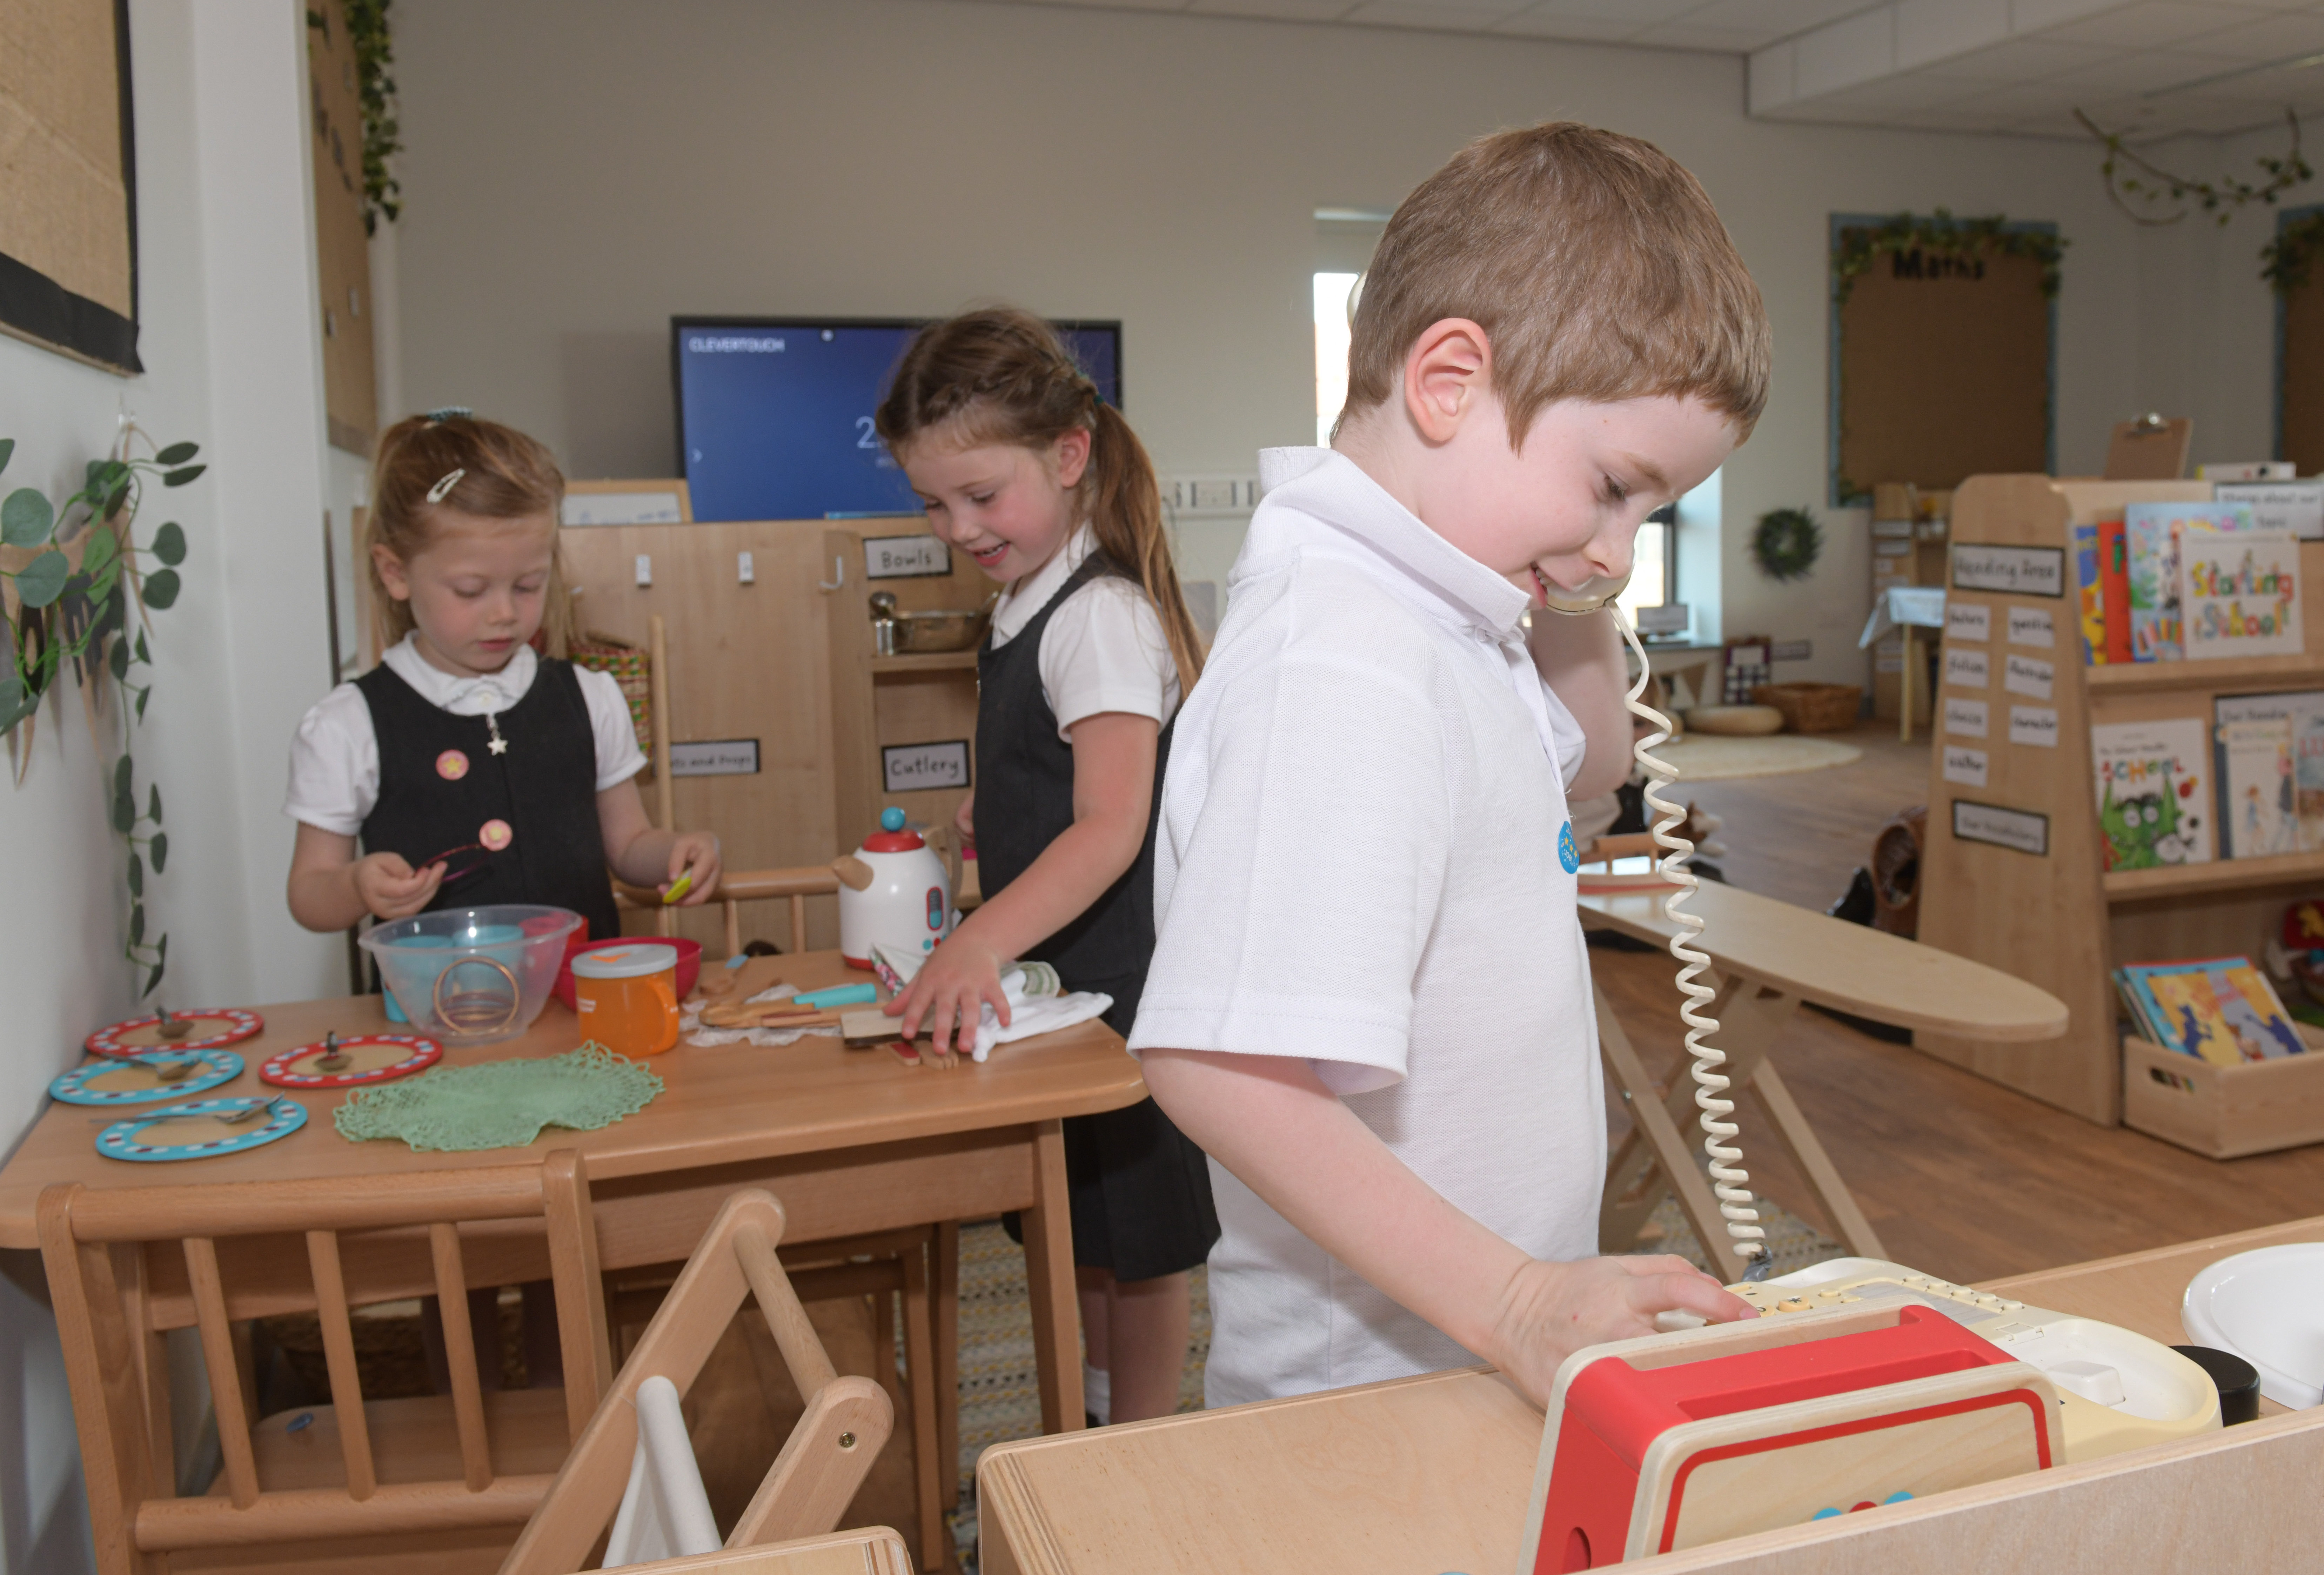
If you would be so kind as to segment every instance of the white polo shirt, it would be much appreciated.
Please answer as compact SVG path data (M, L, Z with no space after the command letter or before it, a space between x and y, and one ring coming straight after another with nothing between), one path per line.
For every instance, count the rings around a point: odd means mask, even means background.
M1265 495L1230 578L1231 606L1202 677L1181 711L1162 799L1155 874L1158 940L1130 1045L1303 1057L1406 1164L1455 1205L1536 1258L1568 1260L1594 1255L1606 1141L1593 1014L1563 788L1584 751L1580 727L1539 678L1523 637L1526 594L1429 530L1342 455L1295 447L1260 454ZM1214 1407L1406 1376L1479 1359L1324 1253L1213 1159L1211 1168L1222 1236L1209 1257L1213 1333L1205 1391Z

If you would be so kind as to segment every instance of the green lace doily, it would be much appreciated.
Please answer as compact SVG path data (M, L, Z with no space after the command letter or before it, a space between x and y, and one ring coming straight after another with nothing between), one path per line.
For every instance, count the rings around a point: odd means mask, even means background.
M584 1130L603 1128L642 1109L662 1091L663 1080L646 1068L591 1040L567 1055L544 1059L515 1059L459 1068L438 1068L385 1086L356 1092L333 1112L336 1128L350 1141L400 1138L414 1151L479 1150L529 1146L546 1125Z

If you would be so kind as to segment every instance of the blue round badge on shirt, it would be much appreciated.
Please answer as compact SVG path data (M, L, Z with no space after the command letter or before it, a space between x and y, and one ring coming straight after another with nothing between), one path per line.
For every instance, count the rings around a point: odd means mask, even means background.
M1571 821L1569 820L1562 825L1558 839L1558 855L1562 868L1569 874L1578 873L1579 865L1578 851Z

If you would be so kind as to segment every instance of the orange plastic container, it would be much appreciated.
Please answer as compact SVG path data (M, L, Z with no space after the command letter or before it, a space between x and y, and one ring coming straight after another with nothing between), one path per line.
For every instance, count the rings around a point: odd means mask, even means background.
M572 960L576 1008L583 1034L622 1055L634 1058L654 1055L670 1049L678 1040L680 1020L676 987L678 952L670 945L642 943L576 953Z

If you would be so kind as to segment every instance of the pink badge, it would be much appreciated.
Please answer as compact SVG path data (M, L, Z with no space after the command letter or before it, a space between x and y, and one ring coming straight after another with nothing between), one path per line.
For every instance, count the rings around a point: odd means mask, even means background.
M466 774L471 764L464 751L455 749L444 751L437 758L436 766L439 777L447 780L457 780Z
M494 852L502 851L512 843L513 834L507 822L498 819L486 822L480 829L477 841L486 849Z

